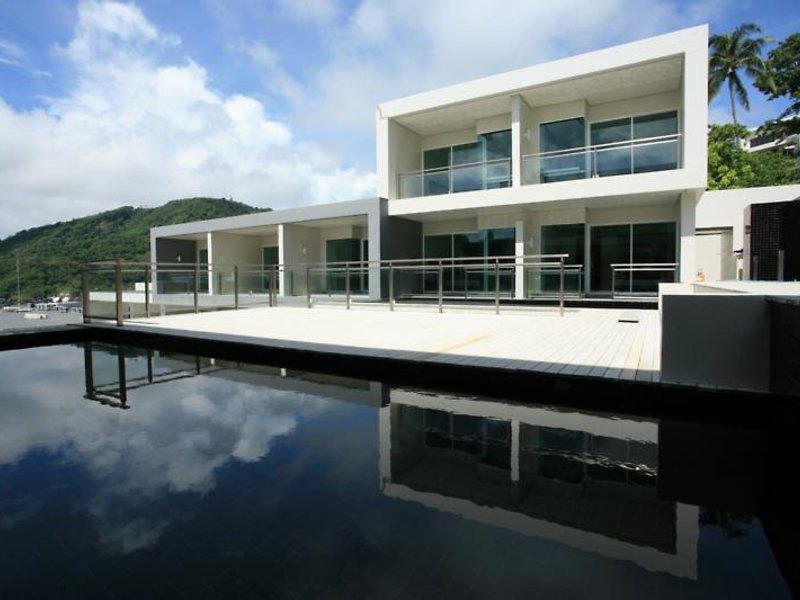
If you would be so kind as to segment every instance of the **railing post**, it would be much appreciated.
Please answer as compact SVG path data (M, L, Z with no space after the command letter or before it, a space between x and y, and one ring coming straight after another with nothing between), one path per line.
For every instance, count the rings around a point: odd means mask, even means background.
M199 313L199 276L200 278L199 264L195 261L194 270L194 292L193 296L194 310L195 313Z
M560 315L562 318L564 314L564 259L563 255L560 259L560 270L559 274L560 282L559 307Z
M346 263L345 268L345 277L346 299L346 309L350 310L351 306L350 275L350 270L349 263Z
M278 281L279 271L278 266L274 265L272 268L272 272L271 285L272 283L271 292L273 294L272 305L273 307L277 307L278 303Z
M391 261L389 263L389 301L390 311L394 311L394 284L393 265Z
M239 309L239 274L238 265L234 265L234 309L237 310Z
M612 273L611 284L611 298L614 299L615 297L615 284L616 272L615 267L611 266Z
M117 258L115 262L115 293L116 315L116 320L117 326L122 326L124 321L122 302L123 302L123 287L121 258Z
M438 306L440 315L443 311L443 268L442 261L439 261L438 272Z
M306 281L307 295L306 293L307 299L307 308L311 308L312 304L311 296L310 273L310 268L308 265L306 268Z
M495 257L495 310L496 314L500 315L500 301L499 296L500 290L499 267L499 259ZM563 265L563 258L562 263Z
M150 303L150 286L151 268L149 262L145 266L145 278L144 282L145 304L145 314L146 318L150 318L151 314Z
M273 293L274 289L274 267L270 267L268 279L268 303L269 307L274 307Z
M82 271L82 303L83 323L89 323L91 318L90 313L90 305L88 273L89 266L85 264Z

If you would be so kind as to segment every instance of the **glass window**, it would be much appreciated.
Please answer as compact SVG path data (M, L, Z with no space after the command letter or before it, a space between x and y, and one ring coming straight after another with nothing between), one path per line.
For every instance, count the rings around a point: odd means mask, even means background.
M632 151L630 145L626 144L622 146L606 146L593 149L594 173L598 176L609 176L625 174L630 174L632 169ZM632 133L631 118L627 118L599 123L591 124L591 142L593 146L620 143L630 141Z
M481 158L480 146L479 142L472 142L470 143L457 145L452 147L452 156L451 154L452 165L463 165L476 163L480 162Z
M447 168L450 164L450 147L438 148L424 151L423 156L423 168L426 170L430 169Z
M541 231L541 242L542 254L569 254L566 264L584 264L584 250L585 228L583 223L576 224L566 224L542 226ZM560 273L551 272L551 270L544 270L541 274L541 285L542 291L553 292L558 291L560 284ZM564 287L565 291L577 292L582 288L581 273L571 269L565 275Z
M424 253L424 258L428 259L441 258L450 258L452 255L452 237L449 233L444 235L430 235L424 237L424 245L423 249Z
M356 263L360 261L361 249L361 240L357 239L345 238L347 239L326 240L326 264L347 262ZM324 290L341 292L346 290L346 273L338 270L342 265L335 265L333 270L325 273ZM352 291L358 291L358 272L351 275L350 287Z
M611 291L612 285L612 272L611 263L631 263L630 244L630 224L620 225L596 226L591 228L590 242L591 250L591 291ZM623 291L629 289L629 273L617 271L614 284L617 291Z
M585 169L586 153L584 148L585 142L585 123L583 117L554 122L540 124L540 152L544 153L557 152L557 154L541 157L540 170L540 182L546 182L562 181L585 178Z
M633 224L632 229L632 255L634 263L674 263L676 258L676 225L673 221L669 223L655 223ZM671 271L634 272L632 283L632 292L657 292L659 282L675 282L675 274Z
M677 112L673 111L671 112L633 117L633 135L634 139L640 139L671 135L678 133Z
M678 141L674 139L648 142L633 149L633 173L640 173L676 169L678 165ZM643 139L674 135L678 132L677 112L671 112L642 116L633 118L634 138Z
M488 161L510 158L512 149L511 142L511 130L504 130L496 132L481 134L481 138L485 149L485 160Z

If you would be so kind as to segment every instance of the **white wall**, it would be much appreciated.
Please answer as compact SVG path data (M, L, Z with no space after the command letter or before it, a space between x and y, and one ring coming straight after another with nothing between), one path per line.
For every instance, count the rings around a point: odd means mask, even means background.
M742 248L744 243L744 211L747 205L792 200L800 197L800 185L779 186L715 191L706 191L702 196L696 207L696 228L718 228L725 227L732 228L733 233L731 250Z
M296 225L287 224L283 226L283 254L282 263L289 265L299 265L311 263L319 263L323 261L320 230L315 228ZM305 246L305 253L302 251Z
M384 198L396 198L398 194L398 174L421 169L422 152L421 137L412 131L392 120L382 117L379 108L377 122L377 150L378 196Z

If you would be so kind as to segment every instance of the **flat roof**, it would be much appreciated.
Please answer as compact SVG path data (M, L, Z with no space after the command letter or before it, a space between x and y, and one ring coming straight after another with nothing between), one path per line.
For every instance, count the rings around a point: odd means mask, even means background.
M518 93L535 87L622 69L627 69L655 63L668 69L670 77L678 63L664 59L680 58L690 51L699 51L707 57L708 25L702 25L633 42L465 82L378 104L378 113L385 118L392 118L460 103L481 100L487 100L494 96L505 96ZM644 71L638 73L631 72L629 79L642 75Z

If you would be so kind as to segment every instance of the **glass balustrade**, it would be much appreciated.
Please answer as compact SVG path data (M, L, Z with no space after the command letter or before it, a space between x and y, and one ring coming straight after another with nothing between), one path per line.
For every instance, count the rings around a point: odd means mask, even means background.
M449 167L429 169L399 175L399 198L419 197L507 187L511 186L511 162L509 158L481 162L456 165Z

